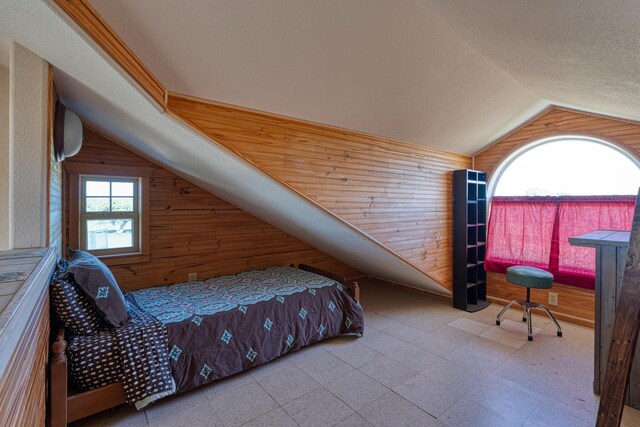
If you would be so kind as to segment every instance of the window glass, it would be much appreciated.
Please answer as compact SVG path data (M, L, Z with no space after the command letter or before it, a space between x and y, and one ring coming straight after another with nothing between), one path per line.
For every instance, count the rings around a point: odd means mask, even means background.
M140 215L137 199L139 190L139 178L82 177L82 199L81 240L83 249L100 253L104 255L131 253L137 252L140 247L139 227Z
M576 195L636 195L640 184L640 170L635 162L622 152L604 143L575 138L573 139L557 140L539 145L521 154L510 163L499 177L494 194L496 196L553 196Z
M110 181L97 181L87 180L86 183L86 196L90 197L95 196L101 196L110 197Z
M89 250L102 250L107 249L130 248L134 246L133 237L133 221L130 219L117 219L113 220L86 220L86 248Z

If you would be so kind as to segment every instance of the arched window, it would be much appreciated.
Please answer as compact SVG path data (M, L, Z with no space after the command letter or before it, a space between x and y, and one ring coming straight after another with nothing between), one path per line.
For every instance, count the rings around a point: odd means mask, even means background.
M563 136L543 139L529 144L515 152L502 162L493 175L488 191L490 196L544 196L583 195L636 195L640 184L640 162L634 156L615 145L602 140L581 136Z
M510 265L531 265L551 271L558 282L592 289L594 285L595 251L591 248L569 246L568 238L600 229L630 230L636 194L640 185L640 161L617 146L597 139L579 136L565 136L545 139L532 143L513 153L497 168L489 184L488 193L492 195L487 242L486 270L503 273Z

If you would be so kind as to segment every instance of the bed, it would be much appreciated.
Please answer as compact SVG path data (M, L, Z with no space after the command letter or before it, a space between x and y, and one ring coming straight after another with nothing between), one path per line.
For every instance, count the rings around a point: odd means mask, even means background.
M118 328L110 328L92 336L72 337L67 346L65 328L60 329L52 346L51 379L51 425L58 426L124 403L135 403L137 408L170 394L181 393L266 363L280 356L326 338L347 334L362 335L364 322L357 285L347 287L343 277L306 265L297 267L277 267L195 282L150 288L126 293L125 298L130 318L125 326ZM143 364L140 359L155 359L155 364ZM76 390L72 390L69 377Z

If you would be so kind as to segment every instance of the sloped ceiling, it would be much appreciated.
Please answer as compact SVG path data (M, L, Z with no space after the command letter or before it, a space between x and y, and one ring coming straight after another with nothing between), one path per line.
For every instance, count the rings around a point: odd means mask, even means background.
M550 104L640 120L640 62L637 57L640 46L640 9L635 1L621 0L455 0L269 0L203 0L179 1L135 0L89 0L96 9L171 91L357 130L471 155Z
M477 151L478 145L533 104L539 98L451 32L421 5L411 0L346 1L342 0L193 0L189 1L123 0L89 0L96 9L169 90L209 99L375 134L467 154Z
M536 1L518 0L417 0L470 46L533 92L555 104L568 104L581 109L640 120L640 2L624 0L540 0Z
M240 208L295 237L367 274L387 280L446 295L452 292L417 267L387 249L383 245L225 149L160 109L135 82L82 31L75 26L66 15L51 3L38 0L3 0L0 16L0 32L46 60L53 66L57 90L63 103L80 116L84 123L120 142L129 149L167 168Z

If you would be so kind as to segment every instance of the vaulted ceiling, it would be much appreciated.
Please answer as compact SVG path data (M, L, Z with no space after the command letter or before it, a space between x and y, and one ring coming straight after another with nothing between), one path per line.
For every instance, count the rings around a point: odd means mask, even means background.
M169 1L144 0L89 0L96 9L169 90L190 95L352 129L449 150L470 154L551 103L640 119L640 82L638 78L639 9L630 1L508 0L374 0L370 1L346 0L213 0Z

